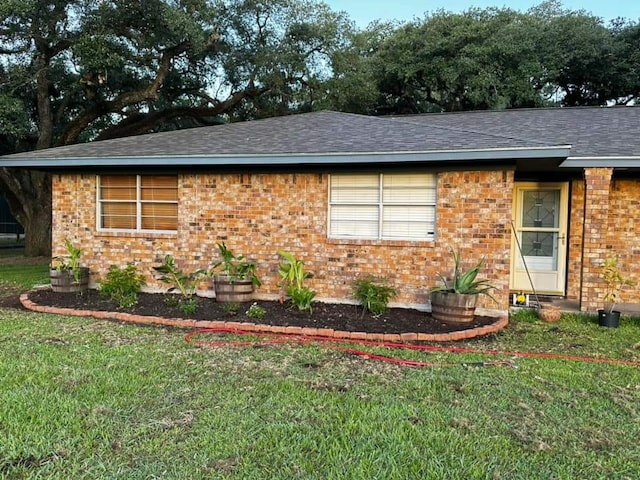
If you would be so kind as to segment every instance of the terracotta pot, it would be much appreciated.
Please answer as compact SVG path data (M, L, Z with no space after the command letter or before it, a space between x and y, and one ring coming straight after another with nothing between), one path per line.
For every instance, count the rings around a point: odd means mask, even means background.
M459 294L447 292L433 292L430 294L431 306L431 315L434 320L449 324L467 324L472 322L475 316L475 309L478 295Z
M253 282L249 279L239 279L231 277L227 275L219 275L214 277L214 286L217 302L237 303L250 302L253 298Z
M545 305L541 307L538 313L541 320L548 323L552 323L556 322L560 320L561 312L559 306L549 305Z

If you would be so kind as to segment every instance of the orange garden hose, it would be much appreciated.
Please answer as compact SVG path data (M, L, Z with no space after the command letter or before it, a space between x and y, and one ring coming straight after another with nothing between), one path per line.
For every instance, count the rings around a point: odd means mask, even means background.
M303 344L316 343L325 345L363 358L387 362L404 366L417 367L433 367L454 366L454 364L449 364L411 360L376 354L350 347L345 345L359 345L371 347L379 347L420 351L486 355L491 356L502 356L522 358L538 358L632 366L640 367L640 361L622 360L571 355L535 352L519 352L481 349L477 348L436 345L425 345L410 343L400 343L350 339L346 340L320 336L273 333L264 333L239 329L223 328L209 328L194 330L186 335L185 340L193 345L215 347L290 344ZM253 338L246 340L223 340L211 341L197 340L193 338L204 334L248 336ZM517 367L512 361L495 361L493 362L482 362L462 363L463 366L506 366Z

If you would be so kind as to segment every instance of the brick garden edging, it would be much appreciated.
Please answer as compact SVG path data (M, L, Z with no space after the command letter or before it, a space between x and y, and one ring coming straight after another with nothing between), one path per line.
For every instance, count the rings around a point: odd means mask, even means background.
M508 325L508 315L501 316L494 324L481 327L448 333L438 334L414 333L389 334L343 331L331 329L287 326L275 326L245 322L207 321L201 321L178 318L169 318L137 315L121 312L116 312L85 310L80 310L50 306L37 305L29 299L27 292L20 296L20 301L25 308L36 312L76 316L91 317L101 319L115 319L121 321L142 324L150 324L172 326L186 328L224 328L248 331L329 337L330 338L363 340L387 342L412 342L416 341L443 342L463 340L498 332Z

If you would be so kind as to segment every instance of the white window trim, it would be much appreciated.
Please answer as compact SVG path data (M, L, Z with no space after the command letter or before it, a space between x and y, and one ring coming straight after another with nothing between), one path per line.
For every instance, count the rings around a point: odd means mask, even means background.
M431 174L435 181L435 193L433 202L398 203L385 203L383 195L384 193L384 173L372 173L378 175L378 182L379 194L377 203L366 203L357 205L378 206L378 231L377 236L336 235L332 234L331 217L331 211L333 206L338 205L350 205L346 203L331 202L332 182L334 177L350 175L356 176L361 174L335 174L329 175L328 190L327 194L328 198L328 210L327 214L328 224L327 236L329 239L348 240L373 240L396 241L413 241L417 242L426 241L434 241L437 222L437 174ZM433 231L424 237L410 237L388 236L383 236L383 230L384 210L385 206L393 207L404 206L410 207L419 206L425 206L434 208L434 216ZM395 175L391 173L389 175Z
M136 174L136 229L128 229L106 228L102 227L102 208L103 202L110 203L130 203L130 201L126 201L110 200L104 201L100 198L101 192L101 175L96 175L96 230L99 232L145 233L158 234L176 234L178 230L142 229L142 205L146 203L173 203L178 204L178 201L173 202L167 201L155 201L151 200L143 201L141 193L141 177L144 175ZM124 175L128 177L133 175Z

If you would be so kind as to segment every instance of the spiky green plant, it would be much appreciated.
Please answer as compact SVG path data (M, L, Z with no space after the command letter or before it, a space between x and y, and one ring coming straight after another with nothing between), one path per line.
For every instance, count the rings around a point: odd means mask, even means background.
M480 260L475 266L465 271L462 268L461 254L452 249L452 253L454 261L454 270L452 278L449 280L441 274L438 275L443 285L432 288L430 292L439 292L463 294L474 295L485 295L495 301L497 300L491 295L490 291L495 288L489 283L487 279L478 279L477 277L484 264L484 259Z

